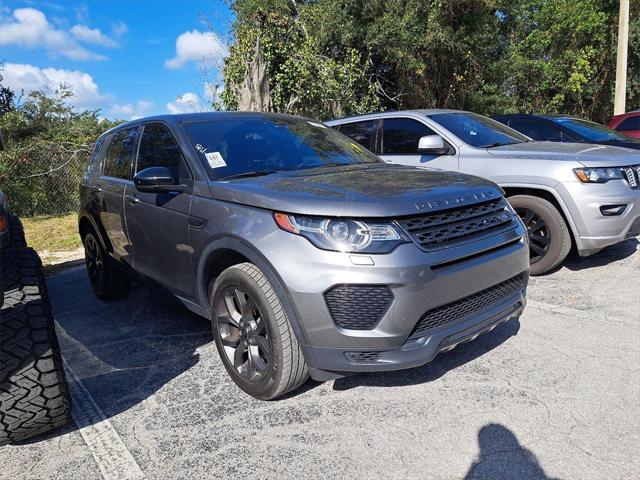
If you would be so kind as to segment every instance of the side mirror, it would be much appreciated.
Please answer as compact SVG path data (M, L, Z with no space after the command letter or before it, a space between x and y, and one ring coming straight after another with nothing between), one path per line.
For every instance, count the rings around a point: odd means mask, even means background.
M443 155L449 153L450 147L445 142L443 138L438 135L428 135L420 138L418 145L418 153L425 154Z
M133 177L134 184L139 191L153 193L180 192L185 190L187 186L178 183L168 168L160 166L145 168Z

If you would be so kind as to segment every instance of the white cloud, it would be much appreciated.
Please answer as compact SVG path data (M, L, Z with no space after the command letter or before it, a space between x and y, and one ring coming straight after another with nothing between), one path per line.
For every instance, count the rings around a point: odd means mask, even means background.
M171 69L179 69L189 62L195 62L204 65L209 65L218 63L226 56L228 52L226 47L220 38L213 32L203 32L196 30L185 32L179 35L176 41L176 56L165 61L165 67Z
M200 101L199 97L193 92L188 92L184 94L177 97L174 102L167 103L166 107L168 112L171 114L186 113L191 113L200 111L199 109Z
M115 119L136 119L148 115L155 105L153 101L141 100L134 103L118 104L114 104L109 111L111 117Z
M72 27L70 31L73 37L82 42L103 46L104 47L113 48L118 46L117 42L103 34L99 29L95 28L93 29L85 25L77 24Z
M128 32L128 28L127 24L120 20L118 20L118 21L112 24L112 34L117 37L120 37L124 35Z
M102 93L91 75L82 71L51 68L41 68L27 64L6 63L2 66L3 84L18 93L24 90L25 94L38 90L42 90L50 94L54 93L63 84L69 87L73 93L73 97L66 101L80 110L87 109L101 109L103 115L116 119L132 119L147 115L152 111L155 106L153 102L146 100L140 100L136 102L121 104L116 103L114 95Z
M70 103L79 108L97 108L105 102L110 101L110 96L100 93L98 86L91 75L81 71L51 68L41 68L27 64L5 63L2 70L3 84L17 92L23 90L27 94L35 90L42 90L48 93L53 93L63 84L67 85L72 91L74 96Z
M28 49L45 48L51 56L63 56L73 60L106 60L105 56L89 50L78 42L85 42L97 44L103 46L116 46L107 44L114 42L97 29L92 29L84 25L76 25L70 32L57 28L48 21L46 15L39 10L32 8L20 8L14 10L12 17L2 19L0 25L0 46L9 45L16 45Z

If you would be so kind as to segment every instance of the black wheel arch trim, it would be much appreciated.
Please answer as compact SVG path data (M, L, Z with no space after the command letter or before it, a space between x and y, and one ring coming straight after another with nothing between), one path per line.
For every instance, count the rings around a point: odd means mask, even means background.
M204 278L207 262L217 250L231 250L240 254L260 269L267 278L278 295L287 300L282 303L293 330L300 344L303 349L307 342L299 321L299 315L281 278L277 271L265 257L252 245L238 237L230 236L222 236L212 241L201 253L196 272L197 292L200 305L211 315L210 302L208 289L209 285L208 279Z

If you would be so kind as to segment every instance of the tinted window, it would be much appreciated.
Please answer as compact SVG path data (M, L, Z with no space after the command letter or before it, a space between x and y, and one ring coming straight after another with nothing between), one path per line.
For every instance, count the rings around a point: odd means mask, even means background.
M562 131L560 129L548 124L536 120L514 119L509 122L509 126L535 140L548 141L562 141L563 139Z
M375 150L376 126L376 121L364 121L360 122L350 123L337 126L336 129L342 133L366 148L372 151Z
M161 124L149 124L143 126L137 160L136 173L146 168L156 166L162 166L168 168L176 179L191 178L180 148L177 142L168 128Z
M616 130L624 131L635 130L640 130L640 116L636 116L634 117L628 117L623 120L616 128Z
M211 179L216 180L235 175L251 172L265 172L301 170L333 165L348 165L368 163L382 163L380 159L347 137L330 128L319 123L291 117L256 114L236 114L226 113L207 121L197 122L185 122L185 128L203 164L207 169Z
M119 131L113 134L106 153L104 162L103 175L112 177L126 179L130 179L131 166L135 153L137 142L137 128L132 128Z
M383 124L383 143L382 154L417 154L419 139L424 136L434 134L433 130L420 122L410 119L397 119L384 119Z
M588 140L597 141L626 140L626 137L607 127L594 122L572 118L558 118L553 120L562 126Z
M445 128L466 143L474 147L487 148L518 143L527 141L527 137L499 122L483 116L471 113L464 113L447 113L430 115L430 118Z

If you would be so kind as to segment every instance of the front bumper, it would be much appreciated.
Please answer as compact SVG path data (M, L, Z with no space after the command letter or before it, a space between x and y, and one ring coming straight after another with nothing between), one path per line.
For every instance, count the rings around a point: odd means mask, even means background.
M471 339L503 322L520 315L525 305L525 292L528 279L529 255L523 228L520 221L514 229L474 242L433 252L425 252L412 243L400 245L392 253L381 255L356 255L318 250L303 238L280 231L272 234L265 242L276 247L266 253L279 275L296 314L302 336L299 340L312 376L317 379L326 379L341 373L403 369L421 365L431 360L439 352ZM393 293L393 301L372 330L354 330L337 327L323 294L337 285L387 285ZM506 298L427 330L418 336L412 333L418 322L426 312L485 290L518 275L522 275L522 288ZM362 265L364 256L374 265Z
M624 180L613 180L603 184L584 184L578 181L563 184L567 196L572 199L572 203L569 207L577 229L576 242L578 251L581 256L591 255L606 247L620 242L626 239L640 235L640 189L631 189ZM605 207L623 205L624 209L619 215L604 216L601 209Z

